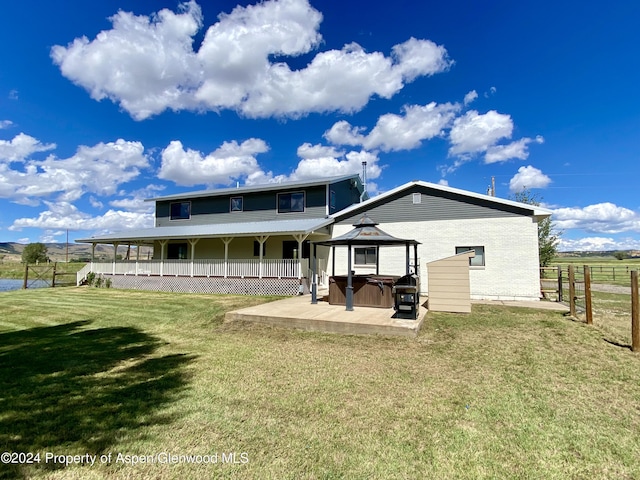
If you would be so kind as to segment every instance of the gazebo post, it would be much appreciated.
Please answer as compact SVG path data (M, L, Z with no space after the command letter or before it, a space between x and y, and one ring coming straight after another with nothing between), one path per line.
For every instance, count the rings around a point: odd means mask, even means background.
M409 242L406 242L406 274L409 275L410 273L410 253Z
M312 297L311 304L317 304L317 285L316 264L317 246L315 243L313 246L312 270L312 280L311 297Z
M335 276L335 246L332 246L332 276Z
M352 272L352 247L350 243L347 244L348 249L348 253L347 257L348 261L348 270L346 292L345 291L346 300L346 311L353 311L353 295Z
M414 264L415 272L413 272L417 275L419 275L419 268L417 252L417 244L414 244Z

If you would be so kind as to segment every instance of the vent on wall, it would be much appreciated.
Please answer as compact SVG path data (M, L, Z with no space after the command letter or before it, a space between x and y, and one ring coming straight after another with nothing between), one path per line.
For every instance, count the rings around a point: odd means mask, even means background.
M413 204L421 204L421 193L414 193L412 194Z

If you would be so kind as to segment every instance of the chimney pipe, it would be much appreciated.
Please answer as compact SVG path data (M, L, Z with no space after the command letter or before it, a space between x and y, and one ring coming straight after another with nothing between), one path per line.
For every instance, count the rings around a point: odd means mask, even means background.
M367 192L367 186L366 169L367 163L366 161L362 161L362 177L363 191L360 197L360 203L362 203L363 199Z

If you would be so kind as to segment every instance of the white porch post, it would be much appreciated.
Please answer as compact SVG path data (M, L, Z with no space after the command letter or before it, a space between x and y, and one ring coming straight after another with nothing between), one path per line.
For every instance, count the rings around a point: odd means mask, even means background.
M233 239L233 237L221 237L221 240L224 244L224 278L227 278L228 274L228 257L229 245Z
M95 253L96 243L92 243L91 263L91 271L94 271L94 267Z
M117 255L117 251L119 244L118 242L114 242L114 253L112 271L112 273L115 277L116 269Z
M163 271L165 255L165 248L168 243L168 240L160 240L159 242L161 246L160 267L160 275L162 278L163 274Z
M297 274L298 279L302 279L302 245L304 241L310 235L308 234L295 234L293 235L294 239L298 242L298 253L297 257L298 261L298 276Z
M265 243L269 236L267 235L260 235L262 236L257 236L255 237L256 239L259 243L259 278L261 279L263 275L263 249L264 243Z
M140 243L137 243L136 246L136 261L135 276L138 276L139 265L140 253Z
M188 241L191 247L191 253L190 272L190 276L193 277L194 275L194 266L195 250L195 246L198 242L200 238L196 238L192 239L188 239Z

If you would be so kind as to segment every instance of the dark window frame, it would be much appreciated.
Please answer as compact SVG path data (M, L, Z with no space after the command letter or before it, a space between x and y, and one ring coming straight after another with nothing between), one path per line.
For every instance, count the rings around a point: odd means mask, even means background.
M191 212L192 208L191 201L181 201L177 202L170 202L170 220L189 220L191 217ZM183 208L184 206L186 206L186 216Z
M377 265L378 250L380 250L376 247L354 247L354 265ZM364 255L364 262L357 260L363 258Z
M306 204L306 192L302 191L295 191L297 192L279 193L277 195L277 213L304 213ZM294 196L302 195L301 209L293 209L294 204L293 200ZM283 199L288 206L282 207L283 203ZM286 200L288 197L288 201Z
M244 211L243 207L244 205L243 196L232 196L234 197L230 197L230 212L234 213L238 212L242 212ZM234 200L239 200L240 208L235 208L234 210Z

